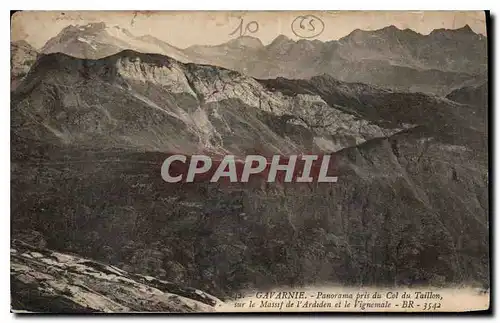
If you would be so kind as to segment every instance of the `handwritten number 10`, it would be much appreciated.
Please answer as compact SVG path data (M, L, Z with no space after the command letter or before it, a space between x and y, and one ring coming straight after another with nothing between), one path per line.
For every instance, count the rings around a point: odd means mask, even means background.
M228 35L233 35L237 33L239 30L239 36L243 36L244 35L248 32L250 33L254 33L258 31L259 30L259 26L257 22L256 21L252 21L248 23L245 25L245 29L243 29L243 19L241 19L239 26L231 33Z

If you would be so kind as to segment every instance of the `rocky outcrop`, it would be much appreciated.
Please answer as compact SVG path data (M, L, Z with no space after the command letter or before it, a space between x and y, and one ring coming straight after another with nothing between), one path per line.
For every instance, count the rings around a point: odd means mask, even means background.
M38 54L35 48L25 41L17 41L11 43L11 91L15 89L19 83L27 73L36 60Z
M222 302L214 297L194 288L186 288L148 276L144 276L128 273L111 265L107 265L78 256L57 252L47 249L38 248L18 240L13 240L11 247L11 269L12 311L22 310L22 312L52 313L133 312L212 312Z

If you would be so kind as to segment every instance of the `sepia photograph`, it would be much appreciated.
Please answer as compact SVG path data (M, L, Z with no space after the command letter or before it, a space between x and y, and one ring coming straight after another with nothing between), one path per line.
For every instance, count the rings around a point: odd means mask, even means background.
M489 74L490 11L11 11L10 24L10 297L11 313L191 313L380 312L449 313L484 312L490 310L491 257L490 238Z

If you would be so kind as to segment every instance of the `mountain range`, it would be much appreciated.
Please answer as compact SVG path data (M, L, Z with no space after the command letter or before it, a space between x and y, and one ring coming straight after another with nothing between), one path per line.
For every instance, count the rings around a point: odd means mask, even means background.
M165 56L139 53L128 50L99 60L78 59L62 54L45 55L38 60L15 93L12 124L17 136L43 138L48 142L107 148L116 147L190 153L200 152L244 154L258 142L264 143L270 152L287 154L308 151L335 151L376 138L385 137L419 125L438 130L452 121L455 127L459 125L480 132L485 123L483 118L464 106L440 97L390 91L362 84L352 84L338 81L327 75L320 75L307 80L257 80L234 71L205 65L185 64Z
M302 79L326 73L340 80L350 82L359 82L402 91L421 92L445 95L457 88L480 83L486 78L487 68L486 54L487 50L486 36L474 33L468 25L455 30L439 29L433 31L428 35L423 35L409 29L401 30L394 26L372 31L355 30L341 39L324 42L304 39L295 41L281 35L265 46L259 39L248 36L243 36L216 46L195 45L185 49L180 49L152 36L135 36L124 28L117 26L108 26L104 23L92 23L82 26L68 26L44 45L39 51L46 54L60 52L74 57L96 59L115 54L121 50L130 49L145 53L156 53L168 56L185 63L189 62L219 66L234 70L256 78L264 79L280 77Z

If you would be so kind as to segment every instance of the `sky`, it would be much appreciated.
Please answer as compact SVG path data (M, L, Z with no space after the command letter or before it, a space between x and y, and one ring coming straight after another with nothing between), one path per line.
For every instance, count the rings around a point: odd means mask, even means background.
M485 15L483 11L317 11L313 12L285 11L264 12L254 11L241 12L233 11L178 11L174 12L156 11L123 11L119 12L107 11L25 11L15 13L11 21L11 41L24 39L37 48L41 48L49 38L56 36L67 25L84 25L94 22L103 22L111 26L117 25L126 29L136 36L151 35L180 48L184 48L194 45L217 45L243 35L257 37L266 45L281 34L295 40L302 38L316 39L323 41L336 40L347 35L355 29L374 30L393 25L401 29L409 28L422 34L429 34L432 30L441 28L452 29L461 28L467 24L477 33L486 34Z

